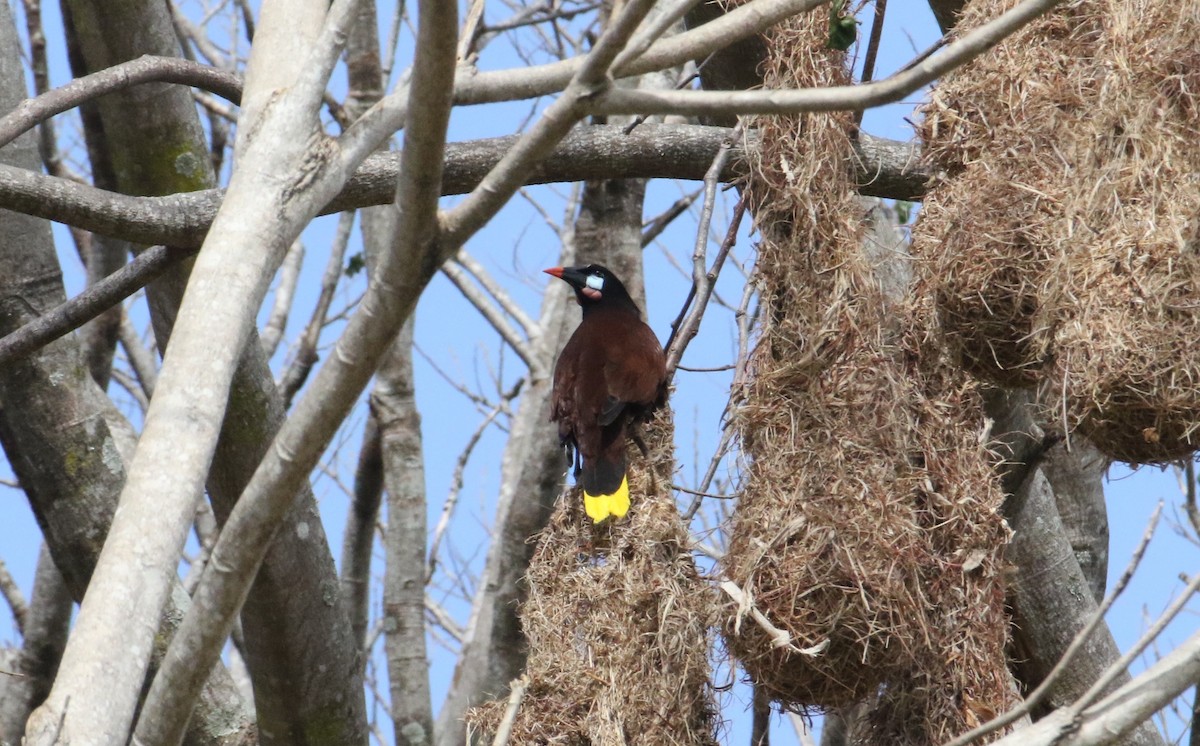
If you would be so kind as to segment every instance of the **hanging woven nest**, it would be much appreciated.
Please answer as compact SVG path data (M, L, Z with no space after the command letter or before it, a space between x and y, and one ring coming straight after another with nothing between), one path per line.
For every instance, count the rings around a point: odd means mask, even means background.
M715 608L711 591L699 577L689 547L689 538L669 487L672 468L669 419L664 412L647 430L652 461L631 450L630 486L633 505L627 518L595 525L584 515L578 488L566 490L547 528L537 537L538 545L528 572L529 595L519 614L529 645L526 689L512 724L511 743L592 746L636 745L703 746L715 743L716 718L708 657ZM472 732L494 734L504 717L507 701L495 701L468 711L467 722Z
M1133 463L1160 463L1185 458L1200 448L1200 357L1194 353L1200 333L1200 109L1200 14L1144 0L1109 0L1102 4L1105 27L1095 60L1102 73L1092 117L1061 146L1071 158L1075 183L1064 202L1066 232L1069 236L1051 267L1038 323L1055 330L1050 345L1056 363L1046 382L1047 419L1060 420L1065 410L1068 428L1079 428L1110 458Z
M864 248L863 212L847 167L852 153L849 116L824 114L798 117L762 117L756 123L762 139L745 189L762 236L755 270L762 303L758 335L734 420L741 437L745 482L732 521L724 568L739 597L728 603L727 646L752 679L785 708L838 708L870 698L879 719L897 724L868 734L870 743L935 742L1007 707L1011 699L1003 647L1007 632L998 559L1009 534L998 512L1001 497L980 432L983 421L975 385L943 362L907 304L888 298ZM827 15L820 12L791 20L768 38L767 88L846 84L845 59L825 47Z
M926 197L913 234L913 254L927 263L944 342L958 363L974 375L1005 386L1035 386L1046 366L1045 327L1038 324L1048 264L1061 256L1065 192L1081 185L1057 145L1092 117L1095 81L1089 73L1102 22L1095 1L1068 2L1033 22L972 63L943 77L922 109L923 119L918 130L925 157L939 176ZM960 34L998 16L1015 4L1015 0L976 0L967 5L955 29Z

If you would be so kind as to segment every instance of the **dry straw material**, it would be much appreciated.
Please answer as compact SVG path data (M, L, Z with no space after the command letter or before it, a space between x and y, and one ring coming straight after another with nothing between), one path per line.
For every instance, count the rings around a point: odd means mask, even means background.
M1005 385L1034 386L1045 363L1036 319L1047 265L1062 248L1055 236L1063 210L1061 189L1069 181L1069 165L1056 145L1091 117L1095 83L1090 71L1100 25L1094 2L1075 0L1038 19L972 63L942 78L924 108L919 135L939 180L928 193L913 233L913 254L930 261L941 328L949 348L964 367L976 375ZM968 30L993 18L1014 5L1016 0L975 0L967 5L955 29Z
M1001 498L981 437L978 392L960 371L945 364L907 304L887 295L864 250L863 212L846 166L852 154L849 115L798 116L758 119L762 145L746 189L762 236L755 270L762 297L761 325L736 419L742 441L746 482L733 518L725 572L767 621L790 636L791 645L778 647L743 605L730 605L727 645L752 678L784 706L833 708L871 699L869 743L935 743L962 731L1011 703L1003 648L1007 630L998 562L1008 531L997 511ZM818 12L789 22L768 37L767 87L843 84L848 80L844 57L825 48L827 16Z
M929 195L914 233L914 252L927 262L944 337L964 368L1005 385L1041 385L1047 420L1068 431L1080 428L1110 458L1136 463L1163 462L1189 455L1200 446L1200 358L1193 351L1200 327L1198 236L1200 208L1200 3L1166 4L1149 0L1076 0L1044 17L969 66L943 79L926 107L921 131L927 154L944 176ZM967 8L961 25L968 28L1011 7L1013 0L975 0Z
M1067 412L1067 428L1079 427L1108 457L1134 463L1154 463L1183 458L1200 448L1200 258L1200 2L1162 3L1149 0L1109 0L1099 3L1104 29L1095 53L1098 85L1091 117L1060 146L1071 160L1072 178L1063 200L1063 240L1051 263L1037 323L1053 331L1048 344L1054 366L1046 382L1049 417Z
M630 489L633 500L628 518L595 526L583 513L579 489L565 491L548 527L536 538L538 545L528 573L529 595L519 614L529 644L528 687L515 717L511 744L565 744L581 746L704 746L715 743L716 720L708 659L714 613L712 592L699 576L689 548L689 537L669 488L672 468L669 419L664 413L649 427L650 464L631 449ZM502 720L507 703L501 699L468 712L467 720L474 733L493 734Z

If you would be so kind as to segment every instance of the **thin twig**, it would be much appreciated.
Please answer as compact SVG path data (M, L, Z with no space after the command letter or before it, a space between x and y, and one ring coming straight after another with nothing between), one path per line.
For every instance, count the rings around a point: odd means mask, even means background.
M141 390L147 400L152 397L157 381L157 370L153 351L142 342L127 313L123 313L118 333L120 342L130 366L137 380Z
M504 311L508 315L521 326L523 334L532 341L540 332L540 327L538 322L529 316L491 276L482 265L472 255L465 251L461 251L451 260L458 264L471 275L480 286L484 288Z
M733 429L727 421L722 430L721 438L710 462L700 486L702 490L707 489L711 482L721 461L725 456L732 443ZM684 523L689 523L698 511L706 494L697 494L683 517Z
M650 221L643 230L641 238L641 247L645 248L652 242L677 218L688 210L695 201L704 191L703 187L680 198L662 213Z
M676 484L672 484L671 488L678 491L697 496L723 500L736 499L737 495L729 495L706 492L689 488Z
M441 271L461 293L464 297L487 321L530 369L535 378L543 377L548 374L544 368L544 362L537 354L531 343L506 317L500 307L495 303L476 285L467 277L467 273L463 267L452 259L442 264Z
M293 304L295 292L299 279L305 253L304 243L298 239L289 247L279 271L279 283L276 290L271 312L260 336L260 340L265 354L268 359L273 356L283 335Z
M522 676L512 681L510 685L511 692L505 712L497 730L492 746L506 746L511 738L512 731L516 716L526 691L529 681L527 676Z
M1200 572L1188 582L1183 591L1129 651L1109 667L1105 672L1071 707L1071 711L1076 715L1080 714L1105 693L1110 684L1127 669L1130 664L1150 645L1185 606L1193 594L1200 590Z
M437 566L437 555L460 495L464 480L466 466L474 449L490 425L503 410L503 405L496 405L485 417L472 434L457 459L453 473L449 493L445 502L433 535L426 565L426 583L432 578Z
M885 15L887 0L875 0L875 10L871 32L864 62L861 83L869 83L873 78L874 70L880 44ZM860 127L865 110L859 110L855 117L855 128Z
M280 378L279 387L286 407L290 407L291 401L307 379L318 358L316 351L321 332L325 326L336 289L343 275L344 256L352 231L355 215L352 210L341 214L331 247L329 257L322 278L319 294L308 324L300 338L297 350L290 364Z
M729 157L730 150L741 137L744 122L740 120L723 141L704 178L704 198L693 252L692 285L677 318L672 325L672 332L665 347L667 356L666 368L668 381L673 377L674 370L680 361L684 351L697 332L717 277L736 236L736 232L745 210L744 201L739 201L730 229L710 270L707 266L707 248L712 215L715 204L720 176Z
M727 232L710 269L701 275L698 289L694 294L697 299L690 312L684 317L678 334L673 334L673 338L667 349L667 374L669 379L673 377L675 371L687 347L697 334L702 318L710 300L713 296L717 278L736 240L741 221L746 211L745 201L740 199L736 206Z
M1192 527L1200 539L1200 509L1197 505L1197 481L1193 459L1186 459L1184 470L1186 480L1185 497L1185 509ZM1200 695L1196 698L1200 702Z
M440 627L456 641L461 645L465 640L465 631L443 607L432 599L426 594L424 605L426 610L437 624Z

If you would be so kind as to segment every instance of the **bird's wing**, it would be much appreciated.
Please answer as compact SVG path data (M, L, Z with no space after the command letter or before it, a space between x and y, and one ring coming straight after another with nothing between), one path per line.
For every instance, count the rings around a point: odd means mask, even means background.
M557 423L560 440L564 441L573 437L577 427L578 412L577 399L577 371L575 366L564 364L564 360L574 359L567 354L571 346L570 341L555 366L550 417L551 421Z
M649 405L657 400L665 374L665 357L660 344L649 327L642 324L636 327L636 332L625 337L620 346L614 346L605 360L604 375L609 401L625 404Z

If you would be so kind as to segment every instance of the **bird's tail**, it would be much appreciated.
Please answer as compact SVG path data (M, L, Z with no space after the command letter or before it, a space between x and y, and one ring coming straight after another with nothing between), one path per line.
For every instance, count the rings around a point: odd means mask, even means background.
M585 462L579 480L583 489L585 510L595 523L599 523L611 516L618 518L625 517L630 507L630 497L628 483L626 476L626 463L623 449L614 454L604 454L599 458Z
M609 517L621 518L627 514L631 504L627 478L622 478L621 484L615 492L607 495L592 495L585 490L583 494L585 511L594 523L601 523Z

